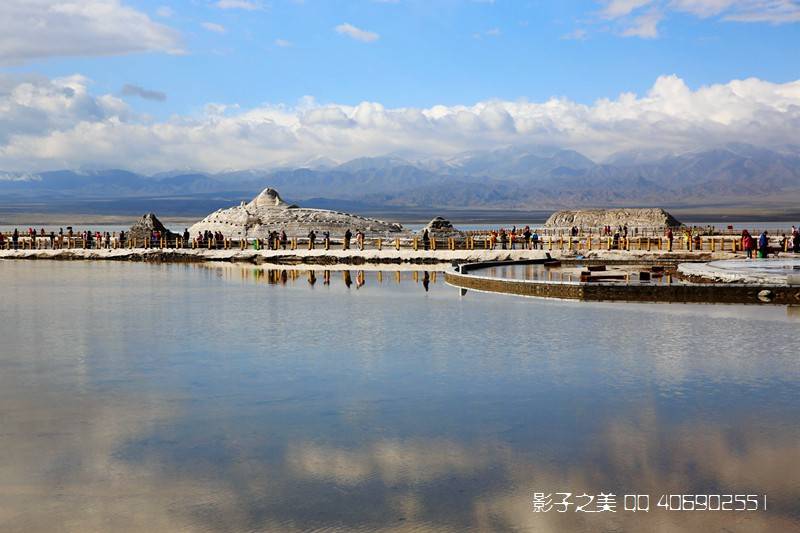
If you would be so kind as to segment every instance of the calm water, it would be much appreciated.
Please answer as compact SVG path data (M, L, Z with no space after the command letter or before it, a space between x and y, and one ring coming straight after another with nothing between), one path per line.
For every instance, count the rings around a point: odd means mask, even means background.
M800 527L800 312L782 307L586 304L460 292L425 274L368 273L330 273L281 273L251 267L70 262L4 262L0 265L0 532L175 531L797 531ZM767 511L668 511L655 507L660 494L767 494ZM533 492L619 495L617 513L533 513ZM622 510L622 494L652 494L650 513Z
M530 264L526 265L508 265L483 268L471 271L474 275L510 279L556 282L579 282L581 278L581 272L586 271L586 267L580 264L574 265L568 264L558 267L547 267L542 264ZM612 265L602 272L595 272L595 276L622 276L622 278L610 278L602 281L607 282L613 282L632 284L662 284L683 283L679 280L673 278L670 272L651 272L650 266L636 265ZM650 280L640 280L640 272L650 272Z

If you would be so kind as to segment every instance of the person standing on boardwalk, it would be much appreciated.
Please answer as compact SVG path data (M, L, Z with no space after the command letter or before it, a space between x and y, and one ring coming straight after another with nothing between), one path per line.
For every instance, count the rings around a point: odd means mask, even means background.
M508 236L505 229L501 227L500 231L500 235L501 249L506 250L507 248Z
M288 239L286 232L282 228L280 235L280 241L282 249L285 250L287 245Z
M527 249L531 249L531 235L532 235L530 227L526 225L523 232L524 242L524 247Z
M330 232L328 231L324 231L323 233L323 237L324 245L326 249L329 249L330 245Z
M800 253L800 228L793 226L792 229L792 241L793 245L792 250L795 253Z
M768 245L769 241L767 232L765 229L759 237L758 242L759 253L759 257L763 258L767 258L768 252Z
M422 238L424 251L425 250L429 250L430 242L430 237L428 229L426 228L423 232Z
M12 235L12 242L14 250L18 250L19 233L17 228L15 228Z
M350 229L349 228L345 231L344 236L343 249L347 251L350 247L350 241L352 237L352 233Z
M747 258L752 258L752 248L753 250L752 242L752 238L749 233L748 229L743 229L741 236L741 247L745 252Z
M315 247L316 233L312 230L311 230L308 235L309 243L309 249L314 249Z

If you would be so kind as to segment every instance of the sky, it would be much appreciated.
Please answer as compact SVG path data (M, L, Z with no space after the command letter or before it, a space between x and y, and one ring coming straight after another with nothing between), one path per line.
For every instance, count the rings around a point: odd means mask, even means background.
M149 173L184 168L208 171L298 165L326 157L340 162L354 157L399 154L411 157L449 157L464 151L522 144L546 144L573 148L597 160L628 150L681 151L738 141L771 147L800 143L800 0L518 0L350 0L4 0L0 5L0 170L22 172L62 168L126 168Z

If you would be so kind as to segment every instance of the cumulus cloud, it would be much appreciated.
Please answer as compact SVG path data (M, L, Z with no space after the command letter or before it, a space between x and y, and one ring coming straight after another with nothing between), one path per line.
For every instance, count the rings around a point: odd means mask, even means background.
M172 53L181 53L179 34L173 29L153 21L147 15L116 0L3 0L0 4L0 64L22 64L32 60L68 56L101 56L153 51Z
M120 99L111 95L91 95L87 78L75 76L57 79L0 77L0 169L26 171L68 167L119 167L148 172L183 167L214 171L229 168L260 168L296 164L318 156L341 160L401 151L422 157L451 155L467 150L522 144L549 144L572 148L598 159L618 151L638 149L665 149L678 152L733 142L744 142L776 148L800 137L800 82L774 83L753 78L691 89L678 76L660 76L644 95L625 93L613 99L602 99L588 105L557 97L543 102L490 100L469 105L434 106L426 108L387 108L379 103L363 102L357 105L320 104L308 97L294 106L266 105L244 110L235 105L210 104L198 115L172 117L161 122L137 115Z
M122 87L121 94L124 96L137 96L143 99L157 101L166 101L166 95L164 92L146 89L140 86L132 84L127 84Z
M349 23L344 23L335 27L335 31L340 34L345 35L353 39L364 42L372 42L379 39L379 34L369 31L361 29Z
M276 46L284 48L293 46L291 42L285 39L284 39L279 38L274 40L274 43Z

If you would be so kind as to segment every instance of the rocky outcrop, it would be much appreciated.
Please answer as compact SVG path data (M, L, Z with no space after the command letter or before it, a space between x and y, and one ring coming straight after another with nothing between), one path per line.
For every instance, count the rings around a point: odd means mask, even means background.
M450 221L440 216L438 216L433 219L423 228L419 232L421 235L426 229L430 235L438 237L459 237L463 235L463 232L455 228Z
M207 230L221 233L227 238L237 239L246 238L267 238L272 231L285 231L288 237L306 237L311 230L315 231L321 240L323 231L329 231L332 237L340 238L348 228L354 233L360 230L368 237L392 237L409 235L400 224L387 222L351 214L320 209L304 208L286 203L274 189L267 188L249 203L216 211L189 228L192 238Z
M154 213L147 213L131 226L128 232L127 239L145 240L150 239L153 231L158 231L163 238L174 238L176 235L168 230L161 222Z
M630 228L656 228L677 227L682 224L666 211L660 208L618 208L610 209L562 210L551 215L544 226L552 228L570 228L574 226L583 229L601 228L607 226L614 228L626 225Z

